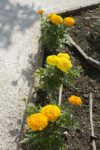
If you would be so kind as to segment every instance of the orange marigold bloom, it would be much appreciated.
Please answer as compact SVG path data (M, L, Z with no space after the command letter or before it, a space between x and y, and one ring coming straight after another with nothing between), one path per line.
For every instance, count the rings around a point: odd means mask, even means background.
M41 113L47 117L48 121L54 122L60 115L60 110L58 106L54 105L48 105L44 106L41 110Z
M75 24L75 20L74 19L70 17L66 17L64 20L65 24L68 26L73 26Z
M48 121L46 116L45 116L41 113L35 113L37 114L30 115L28 119L27 120L28 127L32 129L33 131L37 131L37 130L41 131L42 130L48 125Z
M73 95L69 98L69 102L72 104L77 105L81 105L82 103L82 102L81 98L74 95Z
M53 16L57 14L49 14L48 17L48 19L51 19L52 15Z
M57 57L62 58L63 57L69 59L70 59L70 56L66 53L59 53L57 56Z
M57 24L57 25L62 23L63 22L63 18L59 15L52 15L50 19L52 23Z
M56 66L58 61L58 57L55 55L52 55L48 56L46 60L49 65Z
M38 10L38 14L42 15L44 12L44 10Z
M69 71L72 67L71 61L65 57L61 57L58 59L57 68L64 72Z

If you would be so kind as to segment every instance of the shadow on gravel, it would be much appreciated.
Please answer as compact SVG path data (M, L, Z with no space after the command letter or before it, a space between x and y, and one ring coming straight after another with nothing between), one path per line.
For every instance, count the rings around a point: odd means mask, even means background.
M24 70L23 68L22 71L22 76L24 77L25 81L29 82L28 83L28 86L31 87L34 83L34 77L32 77L32 76L36 70L37 68L38 70L38 66L39 68L42 64L43 58L43 53L41 52L40 51L38 47L38 53L34 55L33 54L33 53L29 55L29 57L28 61L31 67L28 68L28 67Z
M9 131L9 132L11 136L15 136L18 135L19 131L18 129L16 129Z
M28 62L29 66L25 69L23 69L21 70L21 74L19 78L11 82L12 86L17 87L19 83L20 79L22 79L23 77L24 82L27 82L29 88L30 87L34 84L34 77L32 77L32 76L37 68L41 66L43 61L43 54L44 56L43 49L42 51L39 43L38 44L38 53L34 55L32 52L28 57L30 58L28 58Z
M25 5L21 5L18 3L14 4L9 1L11 0L0 0L0 38L1 46L2 48L6 48L7 49L12 43L12 36L13 32L17 31L18 32L23 32L21 33L25 32L26 29L30 27L39 19L39 15L37 13L34 9L34 4L33 2L32 6Z

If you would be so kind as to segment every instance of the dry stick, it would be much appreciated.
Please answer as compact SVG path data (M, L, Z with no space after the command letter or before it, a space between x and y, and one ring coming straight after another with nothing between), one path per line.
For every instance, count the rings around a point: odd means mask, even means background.
M100 17L94 17L96 16L92 17L87 17L84 19L100 19Z
M61 84L61 87L59 89L59 99L58 104L60 107L62 100L62 88L63 88Z
M93 123L92 110L93 100L92 93L90 93L90 98L89 96L90 104L90 119L91 131L91 135L94 136L94 130ZM92 140L92 142L93 150L96 150L96 145L95 140Z
M59 89L59 99L58 104L60 107L62 100L62 90L63 86L61 85ZM61 148L58 149L61 150Z

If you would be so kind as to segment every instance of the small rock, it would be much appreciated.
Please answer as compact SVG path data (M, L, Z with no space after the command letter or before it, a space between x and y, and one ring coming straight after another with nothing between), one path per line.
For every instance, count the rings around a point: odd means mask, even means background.
M68 133L67 130L66 132L65 130L64 135L66 135L67 137Z

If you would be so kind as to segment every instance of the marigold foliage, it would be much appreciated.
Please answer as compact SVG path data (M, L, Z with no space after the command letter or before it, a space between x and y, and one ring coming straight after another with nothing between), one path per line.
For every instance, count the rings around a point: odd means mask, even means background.
M45 18L46 17L42 17L41 24L41 35L40 39L42 42L43 43L44 43L46 50L46 51L50 52L51 51L53 52L62 45L60 44L64 42L62 41L68 41L68 40L65 35L66 35L66 29L67 25L66 27L65 23L63 23L63 18L61 16L54 14L50 14Z
M43 15L44 14L44 10L38 10L38 14Z
M73 26L75 24L75 20L74 19L70 17L66 17L64 20L65 24L68 26Z
M41 112L41 113L47 117L48 121L53 122L60 116L60 111L59 107L58 107L55 105L49 105L42 107Z
M49 98L52 99L56 99L56 95L55 94L57 90L58 90L62 83L62 85L65 85L71 86L73 87L75 83L75 79L80 76L80 73L82 70L81 66L78 67L78 69L71 69L72 65L70 59L68 59L64 57L59 57L55 55L55 57L48 57L50 56L46 57L51 59L47 59L47 64L45 64L44 68L40 68L34 73L33 77L36 76L40 76L40 87L44 90L49 94ZM54 59L57 57L59 59Z
M73 117L69 108L67 105L68 104L66 104L61 107L62 112L61 114L55 122L48 122L48 125L44 130L40 131L35 131L35 132L31 130L26 130L25 135L24 133L23 139L20 143L24 145L21 145L25 147L25 149L30 150L34 150L32 149L37 150L63 150L65 146L66 142L65 138L64 133L66 130L66 126L67 128L71 127L75 127L77 124ZM35 106L35 108L33 105L32 111L33 109L33 113L37 113L37 110L40 111L41 106L39 107ZM53 103L51 105L55 106L55 102ZM30 108L29 111L27 112L30 112ZM31 116L31 113L30 114Z
M28 119L27 120L28 127L32 129L33 131L37 131L37 130L41 131L42 130L48 125L48 121L46 116L45 116L41 113L35 113L37 114L30 115Z
M71 61L67 59L64 57L58 59L57 68L64 72L69 71L72 67Z
M82 103L82 102L81 98L74 95L73 95L69 98L69 102L72 104L77 105L81 105Z
M70 56L66 53L60 53L56 56L60 58L64 57L68 59L70 59Z
M58 24L62 24L63 22L63 18L59 15L51 15L50 20L51 22L58 25Z
M49 65L56 66L58 62L58 57L55 55L50 55L52 56L48 56L46 60Z

